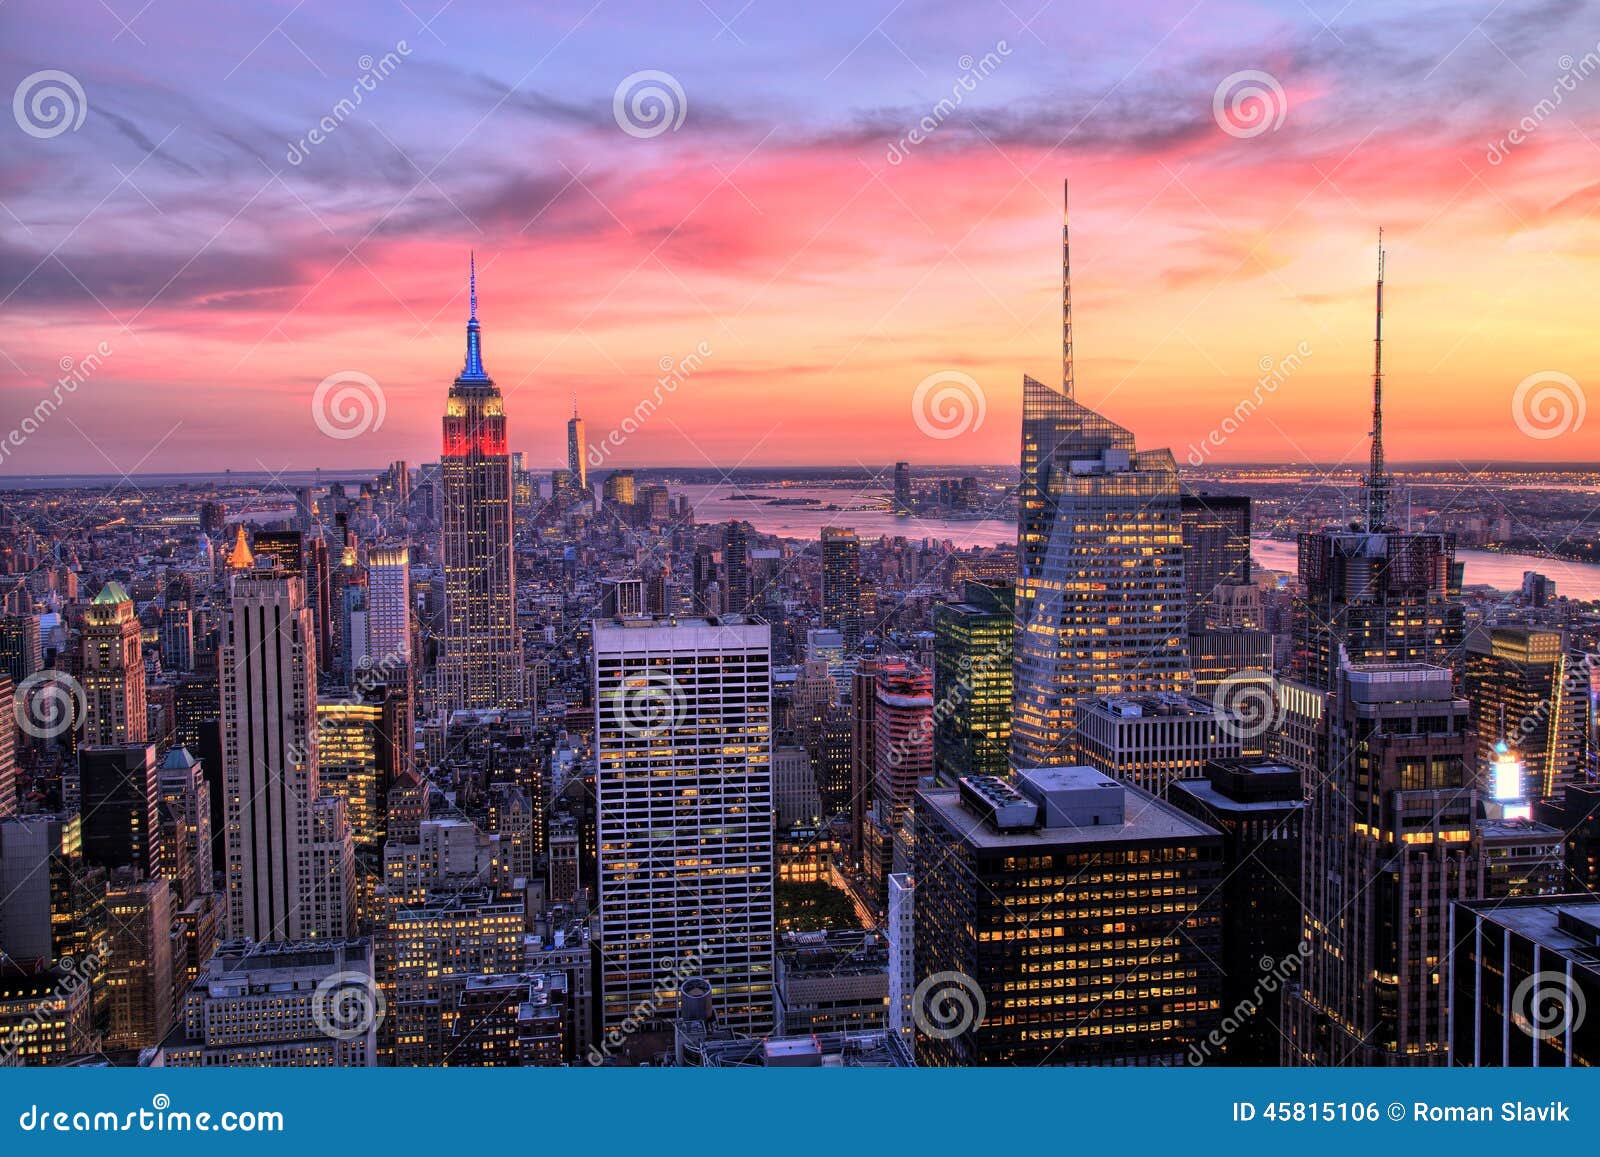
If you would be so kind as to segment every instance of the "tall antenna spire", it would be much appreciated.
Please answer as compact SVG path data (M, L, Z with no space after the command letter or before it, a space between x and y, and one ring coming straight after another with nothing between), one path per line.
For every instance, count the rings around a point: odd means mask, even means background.
M485 382L489 380L483 366L481 352L480 326L476 314L476 292L475 253L469 255L469 318L467 324L467 337L464 367L459 380L479 382Z
M1063 180L1062 267L1062 295L1063 313L1062 358L1063 392L1069 399L1074 394L1071 323L1070 261L1068 214L1068 182Z
M1383 445L1382 404L1382 335L1384 268L1384 251L1380 226L1378 244L1378 269L1376 287L1376 322L1374 346L1373 401L1369 471L1365 484L1367 489L1367 528L1370 533L1384 529L1388 520L1388 506L1392 481L1386 470Z
M578 418L578 406L575 387L571 390L572 414L572 418Z

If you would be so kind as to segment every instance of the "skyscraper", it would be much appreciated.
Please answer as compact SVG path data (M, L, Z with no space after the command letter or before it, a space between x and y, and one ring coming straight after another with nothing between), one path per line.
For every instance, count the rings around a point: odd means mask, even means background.
M1512 625L1480 628L1467 641L1463 690L1471 705L1477 745L1474 767L1486 767L1495 743L1505 742L1522 762L1527 779L1523 794L1530 800L1560 797L1569 785L1582 784L1585 735L1589 725L1588 685L1586 674L1570 656L1561 629Z
M742 614L748 610L752 597L752 574L750 565L748 531L746 523L731 519L727 526L724 550L724 566L727 580L726 595L726 608L729 613Z
M1013 761L1021 766L1047 766L1073 760L1075 705L1083 696L1184 692L1193 683L1186 652L1181 503L1176 464L1169 450L1137 451L1132 434L1078 403L1073 396L1070 313L1070 266L1065 215L1063 223L1063 393L1025 377L1019 501L1016 679L1012 732Z
M596 783L598 830L602 1029L611 1030L626 1020L667 1019L674 1011L678 974L708 979L718 1020L748 1032L770 1031L773 1021L773 805L770 628L764 623L733 616L718 622L703 620L597 622L593 623Z
M266 569L239 575L223 626L221 669L223 713L227 896L230 934L259 941L300 939L305 935L306 857L312 836L312 809L319 793L314 630L302 580Z
M1183 493L1181 501L1184 555L1184 570L1188 631L1192 634L1222 624L1211 619L1210 608L1220 600L1223 588L1244 586L1250 583L1251 571L1250 543L1251 525L1250 498L1243 496Z
M16 729L10 721L14 719L15 686L9 674L0 671L0 820L17 814L18 804L16 785L15 751Z
M1083 766L1021 769L1013 782L983 777L964 777L954 789L922 787L916 795L914 940L919 1065L1178 1064L1221 1020L1222 840L1218 832L1147 794Z
M161 875L162 852L159 819L160 793L154 747L141 743L112 746L82 747L78 752L84 862L107 870L132 869L141 880Z
M862 634L860 555L860 542L854 530L849 528L825 527L821 533L821 605L823 626L839 629L844 637L846 652L852 652L858 648Z
M934 773L947 786L966 774L1003 776L1008 773L1013 686L1014 622L1014 586L997 586L967 581L962 601L938 605L934 612Z
M141 627L131 599L117 582L110 582L98 593L86 611L83 632L83 682L87 704L82 742L88 745L119 745L144 743L147 729L145 676L140 643Z
M411 598L409 578L410 551L409 542L391 546L375 547L368 551L367 648L374 664L386 667L409 664L411 660Z
M1351 529L1329 529L1299 536L1299 574L1303 593L1295 600L1290 678L1315 690L1330 691L1337 685L1342 652L1354 663L1449 663L1463 638L1463 607L1452 598L1455 549L1454 535L1402 531L1388 519L1388 505L1392 481L1386 470L1382 440L1381 383L1383 250L1379 244L1371 460L1364 484L1366 507L1363 524Z
M580 493L587 494L588 488L585 423L578 413L576 397L574 393L572 415L567 424L567 443L568 469L573 484Z
M445 625L440 675L443 702L448 710L519 707L524 698L522 650L516 620L512 479L502 395L484 369L476 313L475 265L470 280L470 311L464 367L451 388L443 421L441 549L445 582Z
M1422 664L1361 664L1342 668L1329 727L1326 769L1311 789L1304 822L1304 930L1309 941L1302 982L1285 1000L1286 1062L1329 1066L1443 1064L1448 1040L1448 988L1443 974L1450 954L1450 902L1484 898L1483 851L1475 826L1478 793L1473 790L1470 763L1474 747L1465 700L1454 697L1450 670Z

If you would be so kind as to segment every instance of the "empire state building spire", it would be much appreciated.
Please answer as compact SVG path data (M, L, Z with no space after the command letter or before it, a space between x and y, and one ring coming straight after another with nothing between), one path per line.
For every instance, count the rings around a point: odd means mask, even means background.
M480 327L476 311L475 253L469 257L469 319L467 325L467 337L464 367L459 380L471 382L490 382L482 364Z

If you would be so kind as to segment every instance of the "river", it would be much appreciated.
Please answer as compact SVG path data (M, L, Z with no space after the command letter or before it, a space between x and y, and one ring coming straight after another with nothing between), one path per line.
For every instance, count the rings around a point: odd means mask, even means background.
M1016 527L1012 519L956 520L896 516L885 509L825 511L816 506L769 505L765 498L814 498L822 505L864 505L889 498L882 488L861 491L820 487L755 487L756 501L735 501L730 485L690 485L678 488L690 497L699 521L712 522L743 519L765 534L816 540L824 526L850 526L864 537L895 536L949 540L959 548L1015 543ZM1558 594L1581 599L1600 599L1600 565L1523 555L1461 549L1457 556L1465 565L1465 582L1507 590L1520 589L1523 571L1535 570L1556 581ZM1257 537L1252 543L1252 559L1262 568L1293 573L1298 565L1296 543Z

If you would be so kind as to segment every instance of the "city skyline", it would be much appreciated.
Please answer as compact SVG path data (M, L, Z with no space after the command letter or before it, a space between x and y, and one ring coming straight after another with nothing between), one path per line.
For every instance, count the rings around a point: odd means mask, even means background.
M1584 309L1593 279L1596 185L1582 178L1598 112L1586 69L1600 54L1571 5L1476 16L1424 13L1322 18L1297 5L1260 4L1208 21L1177 6L1150 14L949 12L940 21L828 11L794 44L758 9L642 39L622 11L555 8L511 32L509 12L444 12L431 23L400 10L195 22L181 6L143 12L126 34L100 7L81 3L50 23L82 29L69 72L85 97L73 131L4 134L0 152L18 173L3 199L21 229L8 244L1 295L24 324L7 350L0 395L22 415L71 363L109 348L55 419L0 461L0 475L262 466L272 471L426 459L433 374L452 352L465 250L480 254L503 389L519 416L513 447L537 462L558 462L574 393L595 444L656 390L665 365L694 367L607 462L677 466L871 461L886 434L912 464L1008 461L1021 398L1015 381L1050 364L1055 274L1033 243L1063 174L1073 177L1080 224L1079 291L1098 323L1077 351L1081 381L1109 417L1174 450L1205 439L1274 366L1307 349L1265 408L1205 455L1216 462L1345 461L1366 435L1356 406L1369 371L1366 244L1384 225L1391 258L1390 460L1581 461L1581 424L1556 437L1529 436L1510 423L1517 388L1537 374L1580 380L1600 350ZM954 440L920 429L913 395L928 377L955 372L978 384L982 412ZM312 420L319 383L361 374L382 392L360 437L329 436ZM25 5L5 12L14 82L64 63ZM623 82L641 74L672 124L639 121ZM155 53L181 43L200 50L184 75L154 68ZM1064 81L1053 61L1090 44L1096 50ZM239 397L250 398L249 439L236 421Z

